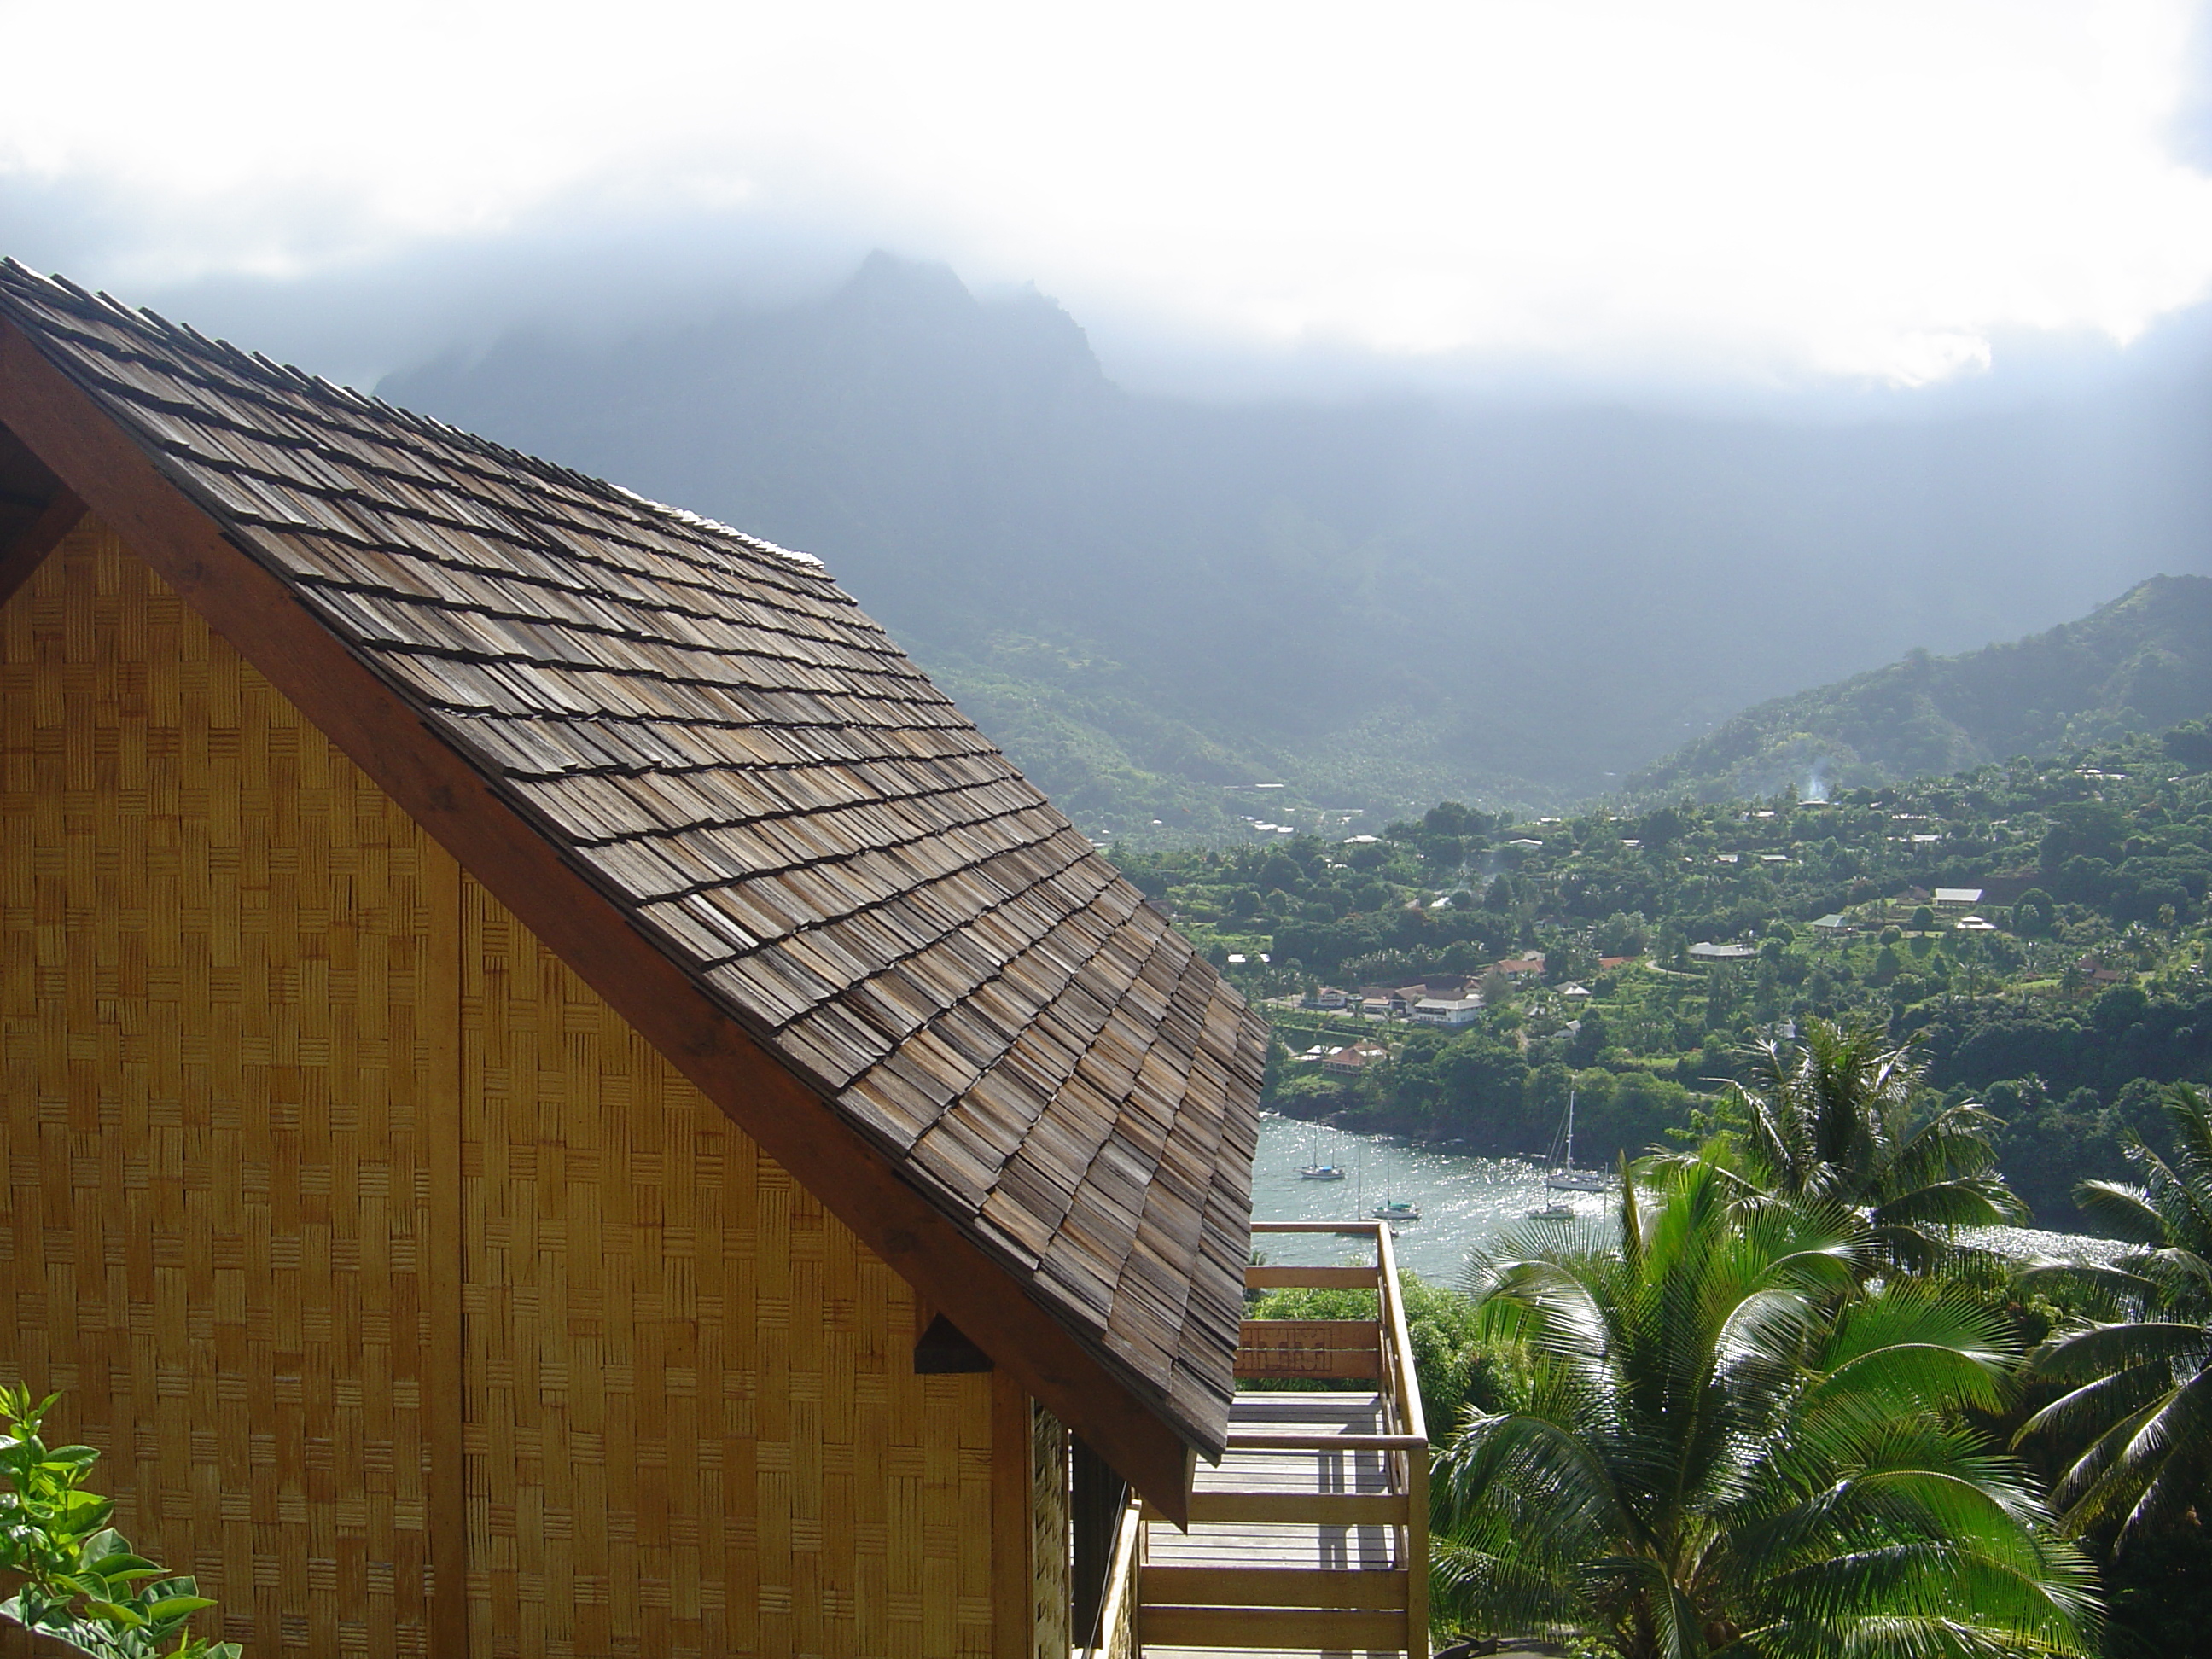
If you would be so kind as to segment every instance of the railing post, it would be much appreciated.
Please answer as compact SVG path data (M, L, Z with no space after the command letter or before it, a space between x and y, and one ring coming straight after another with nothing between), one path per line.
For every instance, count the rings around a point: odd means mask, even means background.
M1390 1362L1385 1368L1391 1376L1401 1431L1417 1437L1421 1443L1405 1451L1405 1486L1408 1499L1404 1541L1407 1579L1407 1650L1413 1659L1429 1659L1428 1585L1430 1474L1425 1414L1419 1388L1388 1222L1377 1222L1376 1232L1383 1337Z
M1429 1659L1429 1554L1430 1489L1429 1449L1425 1445L1405 1452L1408 1487L1407 1611L1408 1653L1415 1659Z

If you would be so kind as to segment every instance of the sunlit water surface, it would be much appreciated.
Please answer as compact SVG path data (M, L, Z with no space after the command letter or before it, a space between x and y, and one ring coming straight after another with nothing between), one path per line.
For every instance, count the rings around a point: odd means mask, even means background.
M1272 1115L1262 1120L1254 1175L1255 1217L1259 1221L1347 1221L1367 1218L1373 1205L1386 1199L1413 1202L1422 1211L1420 1221L1399 1224L1395 1247L1401 1265L1440 1282L1455 1282L1470 1250L1490 1244L1510 1228L1530 1225L1529 1212L1551 1202L1541 1170L1531 1163L1472 1157L1449 1146L1337 1131ZM2115 1241L2029 1229L1974 1229L1968 1239L2018 1257L2108 1260L2124 1248ZM1278 1237L1256 1242L1277 1262L1334 1261L1346 1248L1325 1240ZM1603 1194L1566 1194L1565 1200L1582 1216L1601 1218L1611 1206ZM1299 1169L1316 1160L1344 1167L1347 1178L1333 1183L1300 1179Z

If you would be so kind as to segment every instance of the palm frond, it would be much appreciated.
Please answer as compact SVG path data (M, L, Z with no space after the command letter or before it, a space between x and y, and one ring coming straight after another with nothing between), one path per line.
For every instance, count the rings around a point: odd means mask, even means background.
M1894 1225L1987 1226L2018 1224L2030 1216L2027 1207L1999 1176L1975 1174L1936 1180L1885 1199L1873 1208L1871 1218L1877 1227Z
M1883 1652L2081 1655L2094 1632L2094 1596L2017 1462L1992 1449L1971 1413L2001 1411L2009 1398L2016 1348L1987 1300L2002 1276L1948 1288L1912 1282L1876 1265L1875 1233L1847 1205L1893 1168L1918 1079L1915 1067L1875 1035L1814 1029L1802 1053L1769 1054L1752 1104L1769 1123L1747 1142L1743 1176L1679 1159L1622 1171L1623 1227L1613 1248L1506 1251L1474 1265L1481 1318L1516 1344L1516 1411L1470 1413L1436 1462L1437 1602L1497 1628L1569 1625L1652 1653L1813 1654ZM1742 1182L1792 1158L1794 1195L1747 1192ZM2126 1438L2083 1478L2107 1474ZM1934 1137L1964 1136L1971 1114ZM2128 1502L2164 1501L2139 1486Z
M2118 1266L2106 1263L2066 1261L2038 1261L2016 1269L2014 1283L2021 1291L2086 1291L2109 1303L2124 1302L2138 1304L2156 1292L2155 1282Z
M2171 1365L2163 1361L2125 1366L2095 1376L2037 1410L2021 1425L2013 1439L2015 1447L2037 1436L2049 1434L2064 1440L2078 1440L2102 1434L2117 1423L2147 1410L2174 1387Z
M2075 1202L2092 1227L2104 1235L2147 1247L2158 1247L2168 1243L2166 1218L2149 1203L2144 1188L2105 1180L2090 1180L2077 1184L2074 1189Z
M2061 1382L2072 1382L2143 1363L2201 1364L2212 1335L2203 1326L2154 1321L2124 1321L2096 1324L2049 1341L2031 1358L2033 1372Z

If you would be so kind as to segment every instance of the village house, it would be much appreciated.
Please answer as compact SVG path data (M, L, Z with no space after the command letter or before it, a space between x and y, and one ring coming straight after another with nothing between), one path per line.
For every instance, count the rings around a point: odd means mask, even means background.
M1409 1006L1405 992L1398 988L1371 985L1361 988L1359 992L1358 1012L1368 1018L1386 1018L1404 1017Z
M1758 952L1757 947L1747 944L1701 941L1689 945L1686 955L1694 961L1715 963L1745 961L1756 957Z
M1389 1058L1389 1050L1381 1043L1363 1040L1355 1043L1331 1049L1318 1060L1321 1070L1332 1076L1347 1079L1358 1077L1369 1066Z
M810 559L269 363L8 264L0 268L0 874L6 1098L0 1102L0 1374L63 1395L52 1431L95 1445L120 1528L222 1601L222 1632L257 1656L963 1655L1031 1659L1085 1640L1126 1481L1169 1526L1190 1512L1194 1462L1224 1453L1246 1273L1265 1030L1237 994Z
M1449 998L1425 997L1414 1003L1410 1017L1418 1023L1454 1028L1472 1024L1479 1017L1483 1005L1480 998Z

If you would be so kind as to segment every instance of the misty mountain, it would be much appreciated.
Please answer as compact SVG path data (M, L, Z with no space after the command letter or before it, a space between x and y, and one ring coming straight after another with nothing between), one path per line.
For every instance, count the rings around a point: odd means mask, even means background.
M2156 568L2197 568L2212 538L2195 458L2212 434L2212 404L2189 387L2153 407L1989 411L1950 420L1819 425L1620 409L1455 406L1409 397L1223 405L1127 393L1107 379L1074 319L1035 293L979 300L948 270L875 257L828 298L604 340L528 331L387 378L379 391L395 401L814 553L1085 828L1214 830L1259 798L1283 821L1325 806L1389 815L1444 797L1539 804L1592 794L1748 704L1925 646L1955 650L2044 625ZM1237 790L1262 781L1287 786L1262 799Z
M2159 575L2081 618L2028 638L1959 656L1937 658L1921 649L1886 667L1755 707L1633 776L1632 793L1710 799L1776 793L1789 784L1818 781L1835 789L1963 770L2017 755L2043 755L2126 732L2155 731L2212 713L2212 579Z

